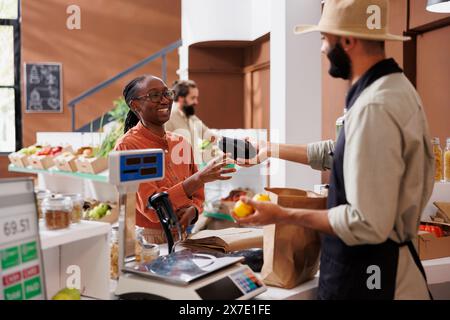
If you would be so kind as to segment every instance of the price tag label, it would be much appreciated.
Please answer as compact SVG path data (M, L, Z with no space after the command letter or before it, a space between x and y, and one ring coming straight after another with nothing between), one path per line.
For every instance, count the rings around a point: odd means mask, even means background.
M32 213L27 213L29 214L24 214L15 216L11 216L0 219L0 243L6 243L23 239L31 237L36 235L37 226L36 225L36 218L33 218Z

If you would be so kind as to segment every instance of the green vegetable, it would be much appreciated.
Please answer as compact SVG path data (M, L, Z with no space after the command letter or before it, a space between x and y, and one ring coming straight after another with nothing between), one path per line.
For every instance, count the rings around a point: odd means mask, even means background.
M207 149L211 144L212 144L210 140L204 139L206 140L203 140L200 146L200 149L203 150Z
M114 109L109 112L108 111L108 115L112 117L119 125L112 131L106 136L99 149L95 154L95 156L100 157L107 157L109 153L113 150L117 141L123 134L124 125L126 117L129 111L129 108L125 101L123 97L117 99L113 101ZM101 120L102 124L103 124L103 119Z
M79 290L74 288L73 289L65 288L61 290L58 293L52 297L52 300L81 300L81 295Z
M111 214L111 207L103 202L92 209L87 212L87 217L91 220L98 220L102 219L105 216Z

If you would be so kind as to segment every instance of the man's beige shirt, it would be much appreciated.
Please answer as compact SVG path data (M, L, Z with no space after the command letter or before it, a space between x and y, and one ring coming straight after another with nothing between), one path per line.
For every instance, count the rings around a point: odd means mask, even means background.
M204 159L201 152L200 147L202 140L206 139L209 140L213 136L217 135L214 130L209 129L199 118L195 115L188 117L179 109L178 105L175 103L173 103L170 119L165 125L166 131L171 131L183 136L191 145L193 149L194 153L195 163L198 164L202 163Z
M348 204L338 206L329 210L329 221L337 236L349 246L382 243L389 238L398 243L413 240L417 237L419 223L422 212L431 195L434 183L434 162L427 122L420 97L402 72L382 77L364 90L346 116L344 125L346 137L343 168L346 193ZM406 245L400 249L397 273L395 299L429 299L425 282ZM333 160L329 153L334 150L335 144L332 140L309 144L307 148L310 167L325 171L331 168Z

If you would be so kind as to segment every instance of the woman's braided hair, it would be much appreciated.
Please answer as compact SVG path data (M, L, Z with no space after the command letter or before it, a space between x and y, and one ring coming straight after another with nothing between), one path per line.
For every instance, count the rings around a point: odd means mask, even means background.
M125 133L138 124L140 119L139 118L133 111L131 107L131 102L137 95L137 89L138 91L140 83L147 77L145 76L141 76L134 79L128 83L125 87L123 91L123 95L125 99L125 101L130 109L127 115L125 122L124 129L124 133Z

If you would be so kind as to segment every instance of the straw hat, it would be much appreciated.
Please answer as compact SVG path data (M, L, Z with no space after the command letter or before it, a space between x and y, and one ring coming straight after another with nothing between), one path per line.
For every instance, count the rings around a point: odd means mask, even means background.
M294 33L299 34L315 31L341 36L349 36L362 39L385 41L383 40L404 41L410 40L410 37L390 34L388 28L388 22L389 6L387 0L325 0L325 3L322 16L318 25L296 25Z

